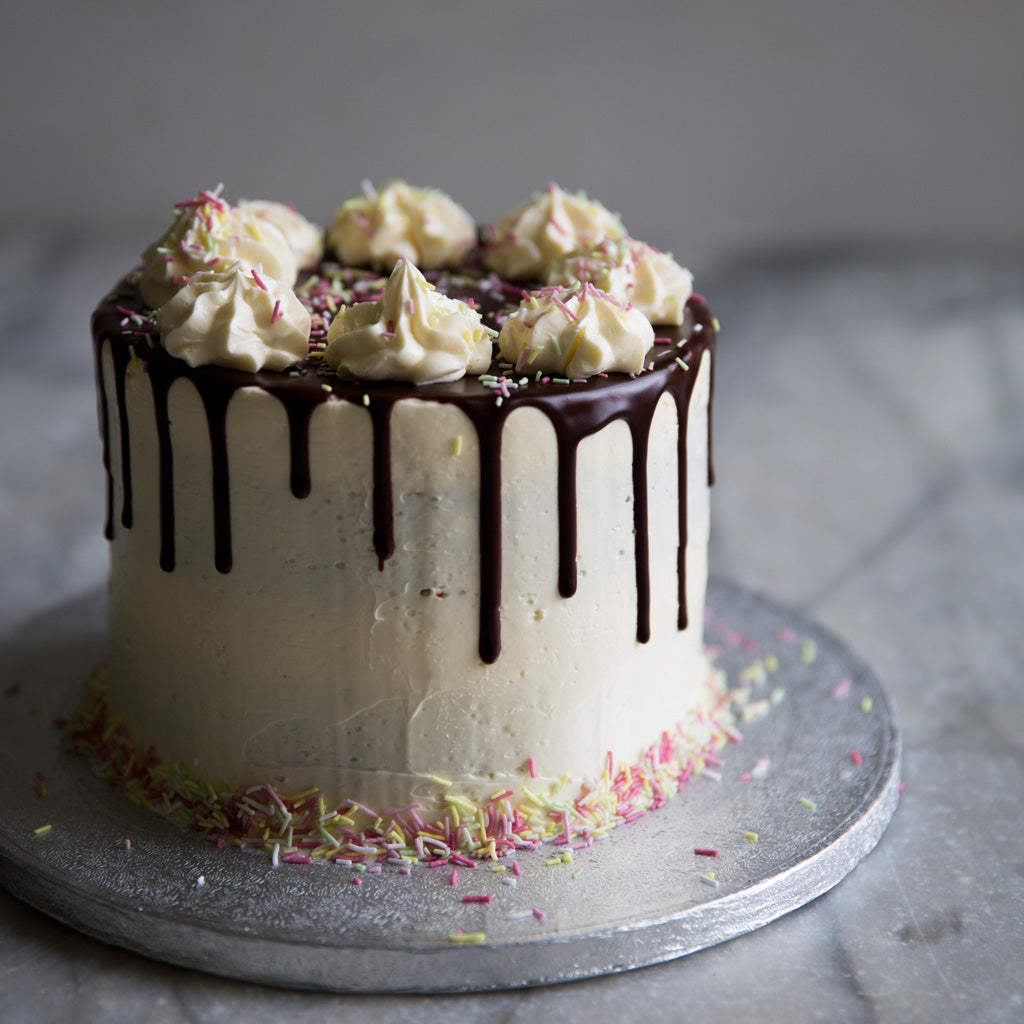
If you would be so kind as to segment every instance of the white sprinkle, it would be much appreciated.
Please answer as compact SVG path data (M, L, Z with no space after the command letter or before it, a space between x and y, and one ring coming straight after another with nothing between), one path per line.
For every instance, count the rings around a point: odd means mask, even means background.
M272 866L276 868L280 865L280 844L275 843L273 848L272 857Z
M197 887L204 887L206 884L205 875L199 875L196 882Z

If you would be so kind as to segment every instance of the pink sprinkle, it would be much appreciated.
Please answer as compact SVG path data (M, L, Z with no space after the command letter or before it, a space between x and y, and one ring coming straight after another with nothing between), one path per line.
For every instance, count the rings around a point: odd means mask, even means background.
M672 343L672 339L667 337L655 337L653 343L655 345L668 345Z
M275 324L280 315L280 300L278 299L275 304L271 317L271 324Z
M577 321L577 317L569 307L556 295L552 294L550 297L552 302L562 310L569 320L574 322Z
M462 898L462 903L467 904L491 904L491 895L464 895Z
M447 865L449 861L447 857L440 857L435 859L426 862L429 868L434 868Z
M691 297L695 302L706 303L705 297L701 294L696 292L692 292Z
M474 869L477 867L477 863L459 854L453 852L450 856L450 860L464 867Z
M131 841L128 837L124 841L125 850L130 853L132 848Z
M260 277L255 269L251 269L251 275L254 281L258 287L265 291L268 291L267 287L263 280Z
M407 876L411 874L411 870L409 866L403 865L398 869L400 874Z
M791 628L783 627L777 631L776 637L781 643L790 644L796 641L797 637L796 633Z
M847 677L842 680L833 688L832 695L833 698L838 700L844 698L849 694L851 687L851 681L849 677Z
M531 778L537 778L536 774L534 758L531 755L527 760L529 774Z
M751 781L751 772L743 772L739 777L739 781L743 783L747 783Z
M695 848L693 852L695 855L703 857L716 858L718 857L718 850L711 848Z
M852 748L849 755L852 763L858 767L862 765L863 761L862 755L860 753L856 748Z
M518 862L513 862L513 866L512 868L513 872L517 877L521 876L522 872L521 868Z
M546 913L535 907L531 909L533 915L538 921L543 922L546 920Z
M408 297L405 301L405 307L407 315L412 316L415 312L413 299Z
M359 888L362 884L362 879L357 875L351 879L351 884Z
M456 887L458 883L458 873L456 869L453 869L450 876L450 883L451 887Z

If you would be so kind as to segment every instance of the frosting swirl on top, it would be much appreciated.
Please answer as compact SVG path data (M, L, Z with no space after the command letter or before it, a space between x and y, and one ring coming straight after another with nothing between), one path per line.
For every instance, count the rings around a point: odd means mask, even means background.
M293 285L297 275L295 256L284 234L271 222L242 208L233 206L220 198L219 189L214 192L201 191L195 199L177 204L178 214L168 230L142 253L143 271L139 281L140 292L144 301L153 308L161 307L197 272L221 269L239 260L248 267L262 266L262 274Z
M347 200L338 210L328 236L328 242L344 263L392 269L401 258L427 270L455 266L476 244L476 226L469 214L445 193L435 189L413 187L402 181L390 181L377 191L366 182L364 195Z
M638 374L643 370L644 357L654 341L654 331L648 319L638 310L601 291L587 281L569 288L555 286L531 293L502 325L498 341L501 358L515 363L517 372L539 370L573 379L586 378L598 373L615 372Z
M624 303L630 303L647 317L653 324L678 325L683 323L686 301L692 293L693 276L670 256L651 246L628 237L618 239L606 239L591 247L577 250L555 260L548 266L545 279L548 285L570 285L576 282L587 281Z
M281 371L307 356L311 319L309 313L286 283L261 275L259 268L250 268L239 262L223 270L197 272L158 312L157 318L162 344L167 352L194 367L209 364L253 372L262 369Z
M389 380L424 384L458 380L466 374L483 374L491 364L493 331L483 325L479 314L467 304L438 292L411 262L401 259L396 263L379 301L360 303L339 312L330 325L325 359L340 377L361 380Z
M536 194L515 210L504 217L495 225L493 241L485 253L485 261L488 267L503 276L515 279L540 279L550 261L577 248L590 246L606 238L615 238L625 235L625 229L619 219L598 202L590 200L583 192L567 193L552 182L544 192Z
M323 231L319 226L312 223L289 204L270 200L241 200L237 205L237 209L249 212L270 222L282 232L292 249L297 264L300 268L312 266L320 260L323 254Z

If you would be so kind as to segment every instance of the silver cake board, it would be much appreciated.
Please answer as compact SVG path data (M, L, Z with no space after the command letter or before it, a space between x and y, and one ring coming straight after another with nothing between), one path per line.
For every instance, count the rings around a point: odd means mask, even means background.
M104 656L105 599L96 592L29 625L4 651L0 703L0 883L30 905L88 935L160 960L244 980L287 987L354 992L477 991L556 983L636 968L676 958L751 931L813 900L841 881L876 844L898 805L901 746L893 705L877 679L859 658L819 626L767 599L716 579L709 587L707 638L733 680L757 659L774 666L754 694L778 700L767 717L741 726L743 741L727 748L715 773L691 780L668 806L614 830L608 838L573 853L571 862L552 864L556 847L517 853L504 872L460 867L453 887L450 868L413 867L407 876L387 866L377 875L330 863L277 865L262 853L219 848L140 807L90 771L85 759L63 751L52 719L70 713L89 668ZM490 902L463 903L465 895L490 897Z

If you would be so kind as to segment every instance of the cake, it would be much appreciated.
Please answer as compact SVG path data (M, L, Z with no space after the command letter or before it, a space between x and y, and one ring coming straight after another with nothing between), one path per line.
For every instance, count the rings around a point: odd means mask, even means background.
M326 236L278 202L227 203L217 189L178 206L175 222L94 312L93 327L110 539L109 663L72 736L141 802L179 812L213 838L272 843L275 856L483 856L552 838L591 837L666 800L728 734L702 638L709 516L711 383L716 321L672 258L629 237L618 218L585 196L550 186L485 230L445 194L394 182L344 203Z

